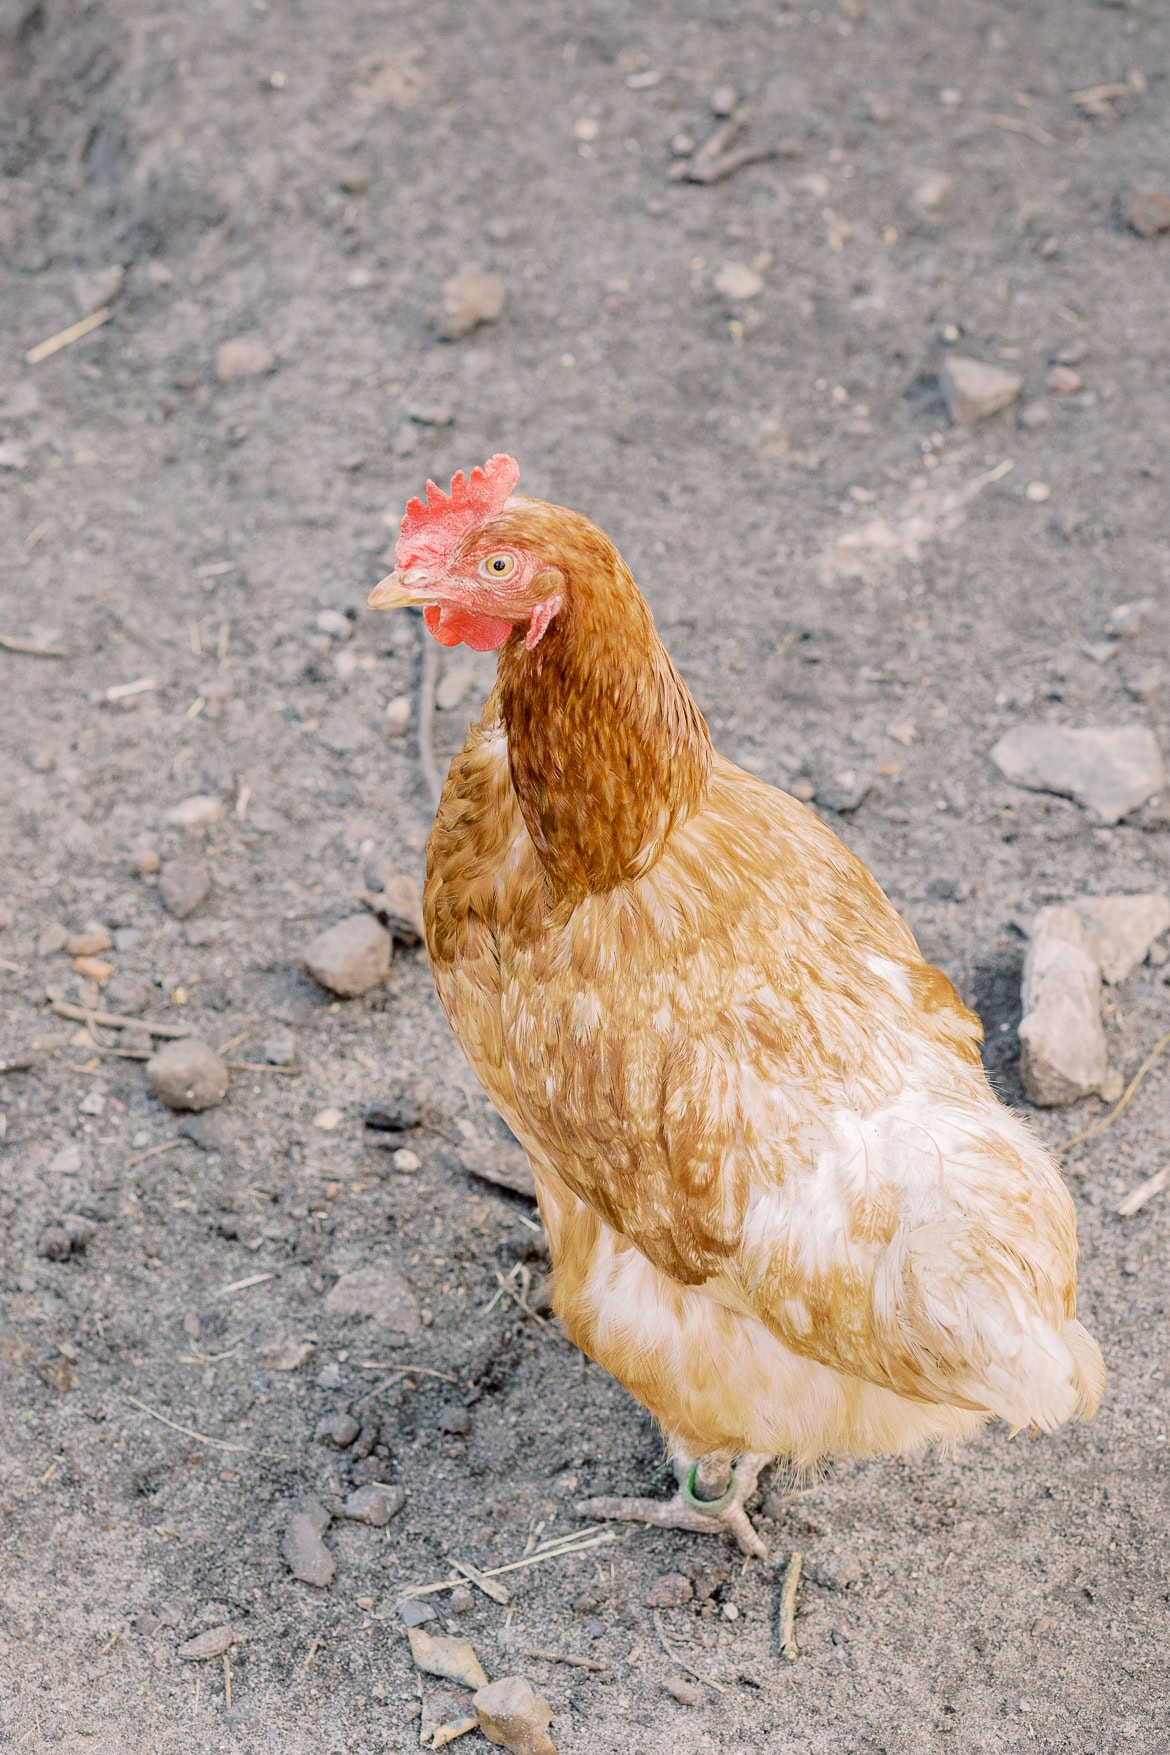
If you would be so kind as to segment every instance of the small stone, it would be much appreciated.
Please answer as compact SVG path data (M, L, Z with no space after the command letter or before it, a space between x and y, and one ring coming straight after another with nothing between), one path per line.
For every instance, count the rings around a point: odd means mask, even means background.
M83 958L94 957L110 949L112 942L111 935L105 926L91 921L82 932L71 936L66 942L65 947L66 953L75 958Z
M452 1614L461 1614L470 1612L474 1606L475 1600L474 1594L468 1586L459 1585L455 1587L448 1600L448 1606Z
M660 1685L665 1692L681 1704L693 1707L702 1705L705 1697L700 1687L680 1675L669 1674L661 1679Z
M1082 389L1082 379L1079 373L1068 366L1058 364L1053 366L1045 376L1045 387L1057 394L1072 394Z
M415 1174L421 1167L421 1161L417 1154L407 1148L399 1148L393 1152L392 1159L395 1170L402 1174Z
M553 1715L547 1699L537 1693L526 1678L513 1676L479 1688L472 1701L482 1731L489 1741L510 1751L512 1755L557 1755L556 1747L547 1733Z
M342 1275L325 1299L324 1308L327 1315L337 1320L360 1319L372 1321L401 1339L387 1338L388 1345L402 1344L419 1334L421 1326L416 1299L404 1278L387 1263L357 1269Z
M1170 195L1161 191L1148 189L1131 193L1124 205L1124 216L1129 226L1141 236L1148 239L1170 230Z
M229 1122L223 1114L208 1114L187 1115L178 1125L178 1134L194 1143L201 1150L209 1154L221 1154L229 1148L232 1138Z
M150 983L141 978L124 974L117 974L111 978L106 987L103 997L104 1004L113 1012L123 1015L136 1015L142 1012L150 1003L154 993Z
M322 1131L335 1131L341 1124L344 1118L343 1111L339 1108L330 1106L316 1113L313 1118L313 1126Z
M186 1661L203 1661L222 1657L234 1644L234 1633L229 1624L210 1628L192 1638L179 1647L177 1655Z
M712 114L719 118L728 118L733 115L738 103L738 94L734 86L727 84L721 84L711 93L710 104Z
M49 1171L57 1175L64 1176L78 1175L82 1167L82 1155L80 1147L75 1144L69 1144L56 1153L49 1163Z
M406 1496L403 1488L399 1485L372 1483L355 1490L347 1497L342 1508L342 1515L349 1520L363 1522L374 1527L385 1527L403 1508Z
M355 630L355 623L343 612L327 608L319 612L316 619L316 628L318 632L339 640L349 640Z
M114 972L114 965L100 958L87 956L74 957L73 964L74 973L83 979L103 985Z
M487 1684L487 1677L470 1643L462 1638L446 1635L430 1634L420 1626L408 1626L408 1637L413 1661L420 1670L474 1688L483 1689Z
M1051 354L1050 358L1053 363L1074 366L1082 364L1089 356L1089 342L1081 336L1060 344Z
M668 1571L659 1575L644 1592L642 1600L645 1607L665 1608L680 1607L694 1599L694 1587L691 1578L684 1573Z
M101 1090L95 1088L84 1097L78 1106L79 1112L85 1115L100 1116L104 1111L106 1103L106 1096Z
M385 731L388 736L397 737L404 735L410 721L412 709L410 698L404 694L392 698L386 706L383 722Z
M763 290L765 283L762 275L749 266L732 262L724 264L715 275L713 284L716 291L734 304L757 297Z
M425 939L425 925L420 892L414 879L406 874L395 874L384 860L377 874L378 882L367 897L369 905L397 941L411 948Z
M53 923L42 931L37 940L37 955L42 958L50 957L65 949L70 936L66 927L60 923Z
M476 680L476 672L467 666L456 666L445 671L440 680L436 689L435 698L436 707L441 711L450 711L459 707Z
M1082 653L1093 662L1101 665L1109 662L1115 657L1118 650L1118 641L1107 641L1086 642L1082 648Z
M438 1612L434 1605L425 1599L415 1598L408 1598L400 1604L399 1613L404 1624L408 1627L419 1627L430 1621L438 1619Z
M43 1230L38 1238L37 1252L42 1258L53 1261L64 1261L70 1258L73 1252L72 1242L65 1228L60 1225L51 1225Z
M1040 481L1034 481L1027 484L1025 491L1025 497L1032 503L1044 503L1050 498L1051 490L1048 484Z
M160 878L159 891L168 910L176 919L184 920L206 901L211 891L211 872L203 861L177 861L167 861Z
M832 780L817 788L814 795L816 804L837 814L847 814L857 810L872 789L872 780L866 775L860 775L850 770L835 776Z
M1147 893L1084 898L1073 904L1084 928L1088 950L1100 967L1102 978L1108 986L1120 983L1144 960L1151 947L1170 927L1170 898L1160 893Z
M1162 692L1166 679L1166 674L1163 669L1157 666L1151 666L1126 678L1126 688L1132 699L1140 703L1155 701Z
M697 144L696 138L690 133L681 130L672 137L670 143L671 151L674 156L680 158L687 158L694 152Z
M132 875L140 877L151 875L157 872L161 863L159 854L156 848L148 842L143 841L137 844L130 854L130 870Z
M418 1126L422 1117L422 1101L417 1092L408 1085L403 1085L380 1099L365 1112L364 1125L372 1131L391 1133L405 1133Z
M301 1368L311 1362L317 1351L316 1344L312 1341L287 1338L270 1344L262 1350L262 1359L268 1369L280 1372L290 1372Z
M180 828L191 833L196 833L219 821L225 812L222 799L208 795L195 795L186 799L166 812L165 820L168 825Z
M481 325L496 322L503 313L506 303L506 289L498 275L470 270L449 278L444 284L441 308L431 317L432 325L443 339L452 341L461 339Z
M1029 402L1020 409L1018 416L1018 425L1028 432L1041 431L1051 424L1051 412L1043 402Z
M321 1538L330 1521L328 1512L316 1501L308 1501L302 1508L292 1514L286 1527L281 1548L284 1559L295 1577L303 1582L321 1588L327 1587L333 1580L336 1568L334 1558Z
M253 377L267 374L273 367L275 362L272 350L258 338L243 336L221 343L215 355L215 373L221 383L227 383L240 378Z
M328 1391L339 1389L342 1384L342 1370L336 1361L329 1361L318 1374L316 1380L318 1387Z
M338 1450L347 1449L357 1437L361 1429L358 1421L348 1412L343 1411L329 1417L318 1424L314 1435L318 1441L328 1443Z
M270 1032L259 1045L256 1051L257 1059L261 1064L285 1067L294 1065L296 1060L296 1039L292 1029L277 1029Z
M947 203L953 190L953 182L951 177L941 172L931 172L916 187L912 197L912 203L924 213L931 215L940 212Z
M939 373L939 383L952 423L957 426L969 426L986 419L1010 405L1020 394L1022 380L1017 373L961 355L949 355Z
M821 1588L834 1591L844 1590L861 1583L863 1575L860 1561L855 1556L829 1555L809 1568L808 1573L810 1580Z
M472 1427L472 1419L469 1410L463 1406L454 1404L443 1407L438 1414L437 1423L439 1431L450 1435L465 1436L470 1434Z
M212 1108L223 1102L228 1090L228 1072L223 1062L206 1043L195 1037L172 1040L158 1050L147 1064L146 1071L154 1095L169 1108L178 1111L199 1111Z
M1143 632L1152 603L1150 599L1142 599L1117 605L1112 611L1107 621L1106 632L1112 637L1118 639L1135 639Z
M1061 1107L1101 1090L1108 1073L1106 1046L1100 1016L1100 969L1090 950L1081 920L1075 908L1060 906L1042 909L1036 919L1024 968L1022 989L1023 1015L1019 1031L1022 1082L1031 1101L1041 1107Z
M1007 778L1024 787L1073 797L1083 808L1093 811L1104 824L1116 824L1159 792L1164 782L1163 761L1153 734L1148 728L1136 725L1113 729L1076 729L1045 725L1016 726L994 746L990 756Z
M366 912L340 921L313 940L305 954L305 967L308 973L325 988L343 997L355 997L374 989L386 979L391 963L392 941L389 933Z

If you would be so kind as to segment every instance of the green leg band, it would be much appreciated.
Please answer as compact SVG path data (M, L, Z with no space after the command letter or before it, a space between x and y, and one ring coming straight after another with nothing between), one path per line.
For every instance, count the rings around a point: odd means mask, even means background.
M695 1490L696 1476L700 1461L696 1461L692 1466L683 1485L682 1492L684 1500L692 1509L707 1514L716 1516L736 1501L737 1489L733 1471L727 1490L718 1499L705 1499L698 1496Z

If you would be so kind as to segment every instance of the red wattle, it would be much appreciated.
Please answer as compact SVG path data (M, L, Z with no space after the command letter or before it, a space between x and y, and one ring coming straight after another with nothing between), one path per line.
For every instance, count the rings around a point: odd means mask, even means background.
M463 643L473 650L487 651L498 649L505 642L512 630L511 622L474 613L454 605L427 605L424 610L424 618L427 628L442 645L450 647Z

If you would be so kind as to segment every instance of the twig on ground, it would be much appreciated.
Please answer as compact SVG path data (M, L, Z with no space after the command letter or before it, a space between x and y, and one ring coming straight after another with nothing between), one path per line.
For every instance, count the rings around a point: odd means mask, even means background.
M1048 133L1033 122L1010 116L991 113L986 119L992 124L1006 131L1023 135L1046 147L1051 147L1057 144L1055 137Z
M1127 1106L1147 1073L1160 1055L1170 1043L1170 1032L1161 1037L1139 1067L1112 1111L1103 1119L1063 1142L1059 1149L1064 1152L1074 1146L1098 1135L1106 1130Z
M457 1383L457 1377L433 1368L429 1368L414 1364L394 1364L384 1361L365 1360L358 1363L359 1368L391 1372L395 1374L406 1374L430 1376L449 1383Z
M453 1567L491 1599L501 1606L508 1606L511 1602L511 1595L507 1588L490 1578L474 1567L457 1559L452 1558L451 1563Z
M26 364L35 365L108 322L114 313L108 305L30 348L25 355Z
M607 1665L596 1660L571 1654L562 1654L540 1650L530 1649L525 1652L525 1657L563 1664L604 1674L608 1669Z
M286 1076L298 1076L301 1068L292 1066L281 1066L264 1063L256 1063L241 1061L227 1061L230 1070Z
M780 1603L780 1649L787 1662L795 1662L798 1654L794 1625L797 1593L801 1575L803 1557L801 1551L794 1551L788 1563L782 1585Z
M276 1271L265 1271L230 1283L219 1290L219 1296L223 1296L267 1282L278 1277Z
M144 1030L153 1036L175 1039L186 1038L192 1034L190 1026L181 1026L150 1022L148 1018L139 1018L93 1010L61 1001L53 1001L51 1007L53 1014L66 1019L92 1025L96 1024L106 1028Z
M0 634L0 648L18 654L50 659L64 659L69 656L68 652L63 648L42 645L12 636Z
M1126 1194L1119 1202L1115 1210L1119 1216L1127 1218L1133 1216L1158 1194L1170 1186L1170 1163Z
M418 749L420 767L433 804L438 804L442 788L435 760L433 738L435 699L439 665L438 643L429 636L424 625L422 635L423 644L419 688L418 729Z
M154 1157L162 1154L184 1143L182 1136L176 1137L156 1145L131 1157L123 1162L123 1170L129 1170Z
M574 1535L563 1537L542 1545L533 1552L505 1565L483 1569L483 1577L492 1578L548 1561L566 1557L617 1540L616 1534L612 1530L592 1528ZM416 1587L409 1587L403 1592L404 1597L417 1597L455 1588L463 1582L462 1576L457 1576Z
M721 1693L728 1692L727 1688L696 1669L672 1647L666 1635L659 1610L652 1610L655 1627L664 1650L674 1663L697 1680Z
M217 1439L174 1421L133 1397L128 1395L127 1402L143 1413L185 1436L219 1449L283 1460L283 1453L268 1452L248 1444Z
M318 1634L313 1637L302 1665L302 1669L306 1671L311 1667L320 1643L321 1636Z

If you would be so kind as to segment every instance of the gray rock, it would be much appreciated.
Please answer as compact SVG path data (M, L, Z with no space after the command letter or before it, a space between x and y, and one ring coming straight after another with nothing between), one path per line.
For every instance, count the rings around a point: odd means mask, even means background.
M1112 637L1119 639L1135 639L1143 632L1149 610L1154 606L1149 598L1124 603L1114 607L1108 619L1106 632Z
M469 1410L464 1406L453 1404L444 1407L440 1410L437 1421L438 1429L445 1434L459 1436L468 1436L472 1428L472 1419Z
M847 814L857 809L872 790L872 781L866 776L859 776L853 771L848 771L819 787L815 794L815 801L818 806L838 814Z
M180 1111L200 1111L214 1107L224 1100L228 1089L228 1072L223 1062L206 1043L194 1037L167 1042L147 1063L147 1075L154 1095L170 1109Z
M1009 779L1025 787L1072 797L1081 806L1094 812L1105 824L1115 824L1159 792L1164 782L1163 760L1152 731L1137 725L1106 729L1075 729L1043 725L1013 727L992 749L991 758Z
M468 1586L462 1585L455 1587L448 1600L448 1606L451 1613L456 1615L469 1612L474 1606L475 1600L474 1594Z
M404 1278L387 1263L357 1269L342 1275L325 1300L324 1308L327 1315L336 1319L358 1318L373 1321L398 1338L387 1337L390 1345L401 1344L419 1334L421 1326L418 1308L414 1295Z
M1018 398L1022 386L1021 376L999 366L989 365L965 356L952 355L947 357L939 373L939 383L952 423L958 426L974 425L1007 407Z
M1100 1015L1100 968L1090 950L1082 921L1075 907L1059 906L1042 909L1036 919L1023 974L1023 1015L1019 1032L1023 1083L1031 1102L1043 1107L1060 1107L1102 1090L1108 1078L1106 1047Z
M438 1612L431 1602L420 1598L408 1598L400 1604L399 1614L406 1627L418 1627L438 1618Z
M405 1492L402 1486L372 1483L358 1488L347 1497L342 1508L342 1515L348 1519L362 1522L375 1527L384 1527L401 1511L405 1503Z
M356 997L378 986L386 977L390 968L392 945L390 934L369 914L363 913L343 920L319 935L310 945L305 955L305 966L309 974L324 987L342 997Z
M103 1008L122 1015L136 1015L144 1011L153 997L154 991L148 981L131 975L115 974L106 985L103 991Z
M224 1153L232 1143L232 1134L227 1118L217 1114L189 1115L177 1125L179 1134L193 1143L201 1150L208 1153Z
M361 1430L359 1423L349 1412L341 1412L319 1422L314 1435L319 1441L328 1443L339 1449L345 1449L352 1445Z
M515 1755L557 1755L556 1748L547 1732L552 1719L551 1707L546 1699L537 1693L526 1678L512 1675L478 1689L472 1701L481 1730L489 1742L503 1747Z
M336 1568L334 1559L322 1538L330 1520L328 1512L317 1501L308 1501L290 1517L282 1541L282 1554L293 1575L301 1581L324 1589L332 1582Z
M1163 894L1149 893L1080 899L1074 906L1084 928L1088 950L1098 964L1103 980L1111 986L1121 982L1143 961L1151 947L1170 928L1170 900Z
M73 1254L73 1244L65 1228L60 1225L50 1225L43 1230L38 1240L37 1252L42 1258L53 1261L65 1261Z
M211 889L211 875L208 866L203 861L168 861L163 869L159 882L159 891L169 912L177 919L186 919L207 900Z

